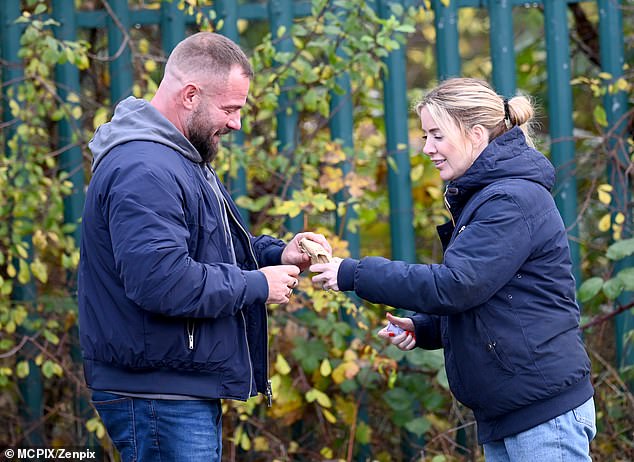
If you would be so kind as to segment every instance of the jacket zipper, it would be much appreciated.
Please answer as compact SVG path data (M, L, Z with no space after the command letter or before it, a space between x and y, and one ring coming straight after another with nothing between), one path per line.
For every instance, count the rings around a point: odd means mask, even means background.
M455 227L455 222L451 209L451 207L447 199L447 194L449 187L449 186L447 183L443 197L445 206L450 215L451 220L454 227Z
M272 407L272 393L271 382L268 378L269 370L268 339L268 314L265 307L264 313L265 315L265 332L267 344L265 358L266 356L266 369L265 374L267 378L266 389L265 393L267 400L267 406ZM253 251L253 250L248 232L244 229L236 218L223 195L223 199L226 210L234 222L244 234L247 238L248 248L257 269L258 267L257 259ZM251 397L253 377L253 366L251 362L250 350L249 348L246 329L246 320L242 311L240 310L243 320L245 332L245 338L249 360L250 370L251 374L249 384L249 397Z

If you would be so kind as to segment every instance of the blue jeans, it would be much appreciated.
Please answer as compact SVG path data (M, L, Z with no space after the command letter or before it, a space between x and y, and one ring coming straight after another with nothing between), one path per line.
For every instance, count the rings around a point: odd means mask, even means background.
M589 454L589 444L596 434L595 411L593 397L580 406L551 420L525 431L492 443L483 444L486 462L534 462L538 461L561 462L583 462L592 460Z
M97 410L113 442L120 454L122 462L158 462L181 461L185 462L212 461L220 461L222 453L221 406L219 400L165 400L130 397L93 390L92 403Z

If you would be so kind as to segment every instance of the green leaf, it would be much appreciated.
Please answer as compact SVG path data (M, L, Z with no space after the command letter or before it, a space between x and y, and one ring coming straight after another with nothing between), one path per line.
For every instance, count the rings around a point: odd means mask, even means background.
M384 398L386 402L393 410L397 412L406 410L410 408L412 403L412 399L411 395L408 391L404 389L399 387L395 387L384 394Z
M603 292L609 300L613 300L617 298L622 292L624 287L622 281L618 278L613 278L606 281L603 285Z
M608 124L605 110L602 106L598 105L597 105L594 110L593 112L594 118L598 125L602 126L603 127L607 127Z
M28 376L30 371L30 367L28 361L21 361L17 363L16 368L16 374L18 378L24 378Z
M634 238L630 238L619 241L609 246L606 255L609 259L614 260L620 260L630 255L634 254Z
M55 345L59 344L59 337L55 334L52 332L48 330L44 330L43 333L44 337L51 343Z
M585 302L591 299L599 293L602 287L604 282L602 278L597 277L593 277L583 282L578 291L578 297L580 302Z
M431 423L424 417L419 417L406 423L405 427L409 432L414 434L420 436L429 431L431 427Z
M629 267L631 268L626 268L620 271L616 276L622 283L625 290L630 291L634 291L634 267Z
M361 444L367 444L371 441L372 435L372 428L365 422L362 421L358 423L355 435L355 440Z

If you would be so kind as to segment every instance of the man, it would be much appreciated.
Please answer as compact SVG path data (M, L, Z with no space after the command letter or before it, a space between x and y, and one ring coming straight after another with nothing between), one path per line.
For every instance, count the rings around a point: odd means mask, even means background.
M169 56L162 82L150 103L131 97L118 104L112 121L100 126L89 146L93 153L93 176L88 190L83 218L79 284L80 334L86 382L93 391L94 404L124 461L221 460L221 398L243 400L262 392L270 398L266 303L287 303L301 271L309 265L309 258L299 250L298 241L305 236L331 249L322 235L300 232L288 245L269 236L251 237L232 200L209 165L216 155L220 136L241 128L240 111L246 102L252 69L242 50L228 38L212 33L198 33L182 41Z

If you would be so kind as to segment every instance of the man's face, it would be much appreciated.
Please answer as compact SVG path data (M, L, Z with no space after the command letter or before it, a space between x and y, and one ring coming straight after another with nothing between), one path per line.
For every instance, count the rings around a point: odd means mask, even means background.
M217 155L220 136L241 128L240 111L246 102L250 80L242 74L241 68L236 65L229 74L225 83L218 78L201 88L201 92L199 102L187 119L186 129L187 137L200 154L204 162L211 162Z

